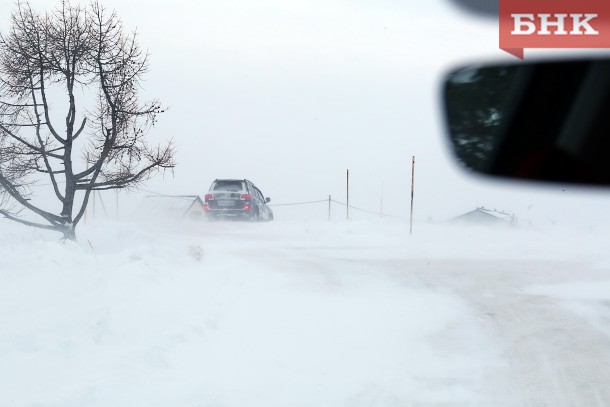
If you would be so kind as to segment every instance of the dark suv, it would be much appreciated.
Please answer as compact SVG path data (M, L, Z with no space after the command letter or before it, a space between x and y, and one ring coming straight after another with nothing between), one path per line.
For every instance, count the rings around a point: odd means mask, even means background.
M212 184L208 192L205 196L205 208L206 217L211 220L222 218L231 219L229 218L257 221L262 220L269 221L273 220L273 214L267 203L270 202L270 198L265 198L261 191L249 180L217 179Z

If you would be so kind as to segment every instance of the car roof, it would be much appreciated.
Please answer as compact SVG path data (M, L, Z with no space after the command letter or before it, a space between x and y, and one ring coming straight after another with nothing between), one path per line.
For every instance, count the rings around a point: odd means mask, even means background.
M251 181L247 179L239 179L225 178L221 178L219 179L215 179L214 182L221 181L243 181L247 183L251 183L253 185L255 184Z

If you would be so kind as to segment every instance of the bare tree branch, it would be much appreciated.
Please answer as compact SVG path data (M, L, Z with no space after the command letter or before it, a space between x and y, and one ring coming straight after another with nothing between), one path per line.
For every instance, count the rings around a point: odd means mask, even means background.
M0 210L0 215L2 215L6 218L28 226L44 229L49 230L56 230L56 227L51 225L46 225L33 222L27 221L15 216L4 210Z

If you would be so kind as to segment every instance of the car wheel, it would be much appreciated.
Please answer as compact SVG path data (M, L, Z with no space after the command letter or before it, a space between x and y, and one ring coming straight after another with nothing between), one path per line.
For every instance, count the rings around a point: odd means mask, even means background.
M259 222L259 212L260 211L256 210L255 211L251 218L250 217L251 222Z

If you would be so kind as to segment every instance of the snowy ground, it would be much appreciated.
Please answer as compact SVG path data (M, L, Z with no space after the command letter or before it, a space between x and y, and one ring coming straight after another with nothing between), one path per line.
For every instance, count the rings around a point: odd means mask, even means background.
M278 221L269 224L219 223L186 224L163 229L103 221L81 227L78 244L61 244L56 236L0 221L0 406L321 406L601 406L610 404L610 255L607 251L608 236L595 232L467 229L434 225L416 225L414 236L408 236L408 224L376 222L311 223Z

